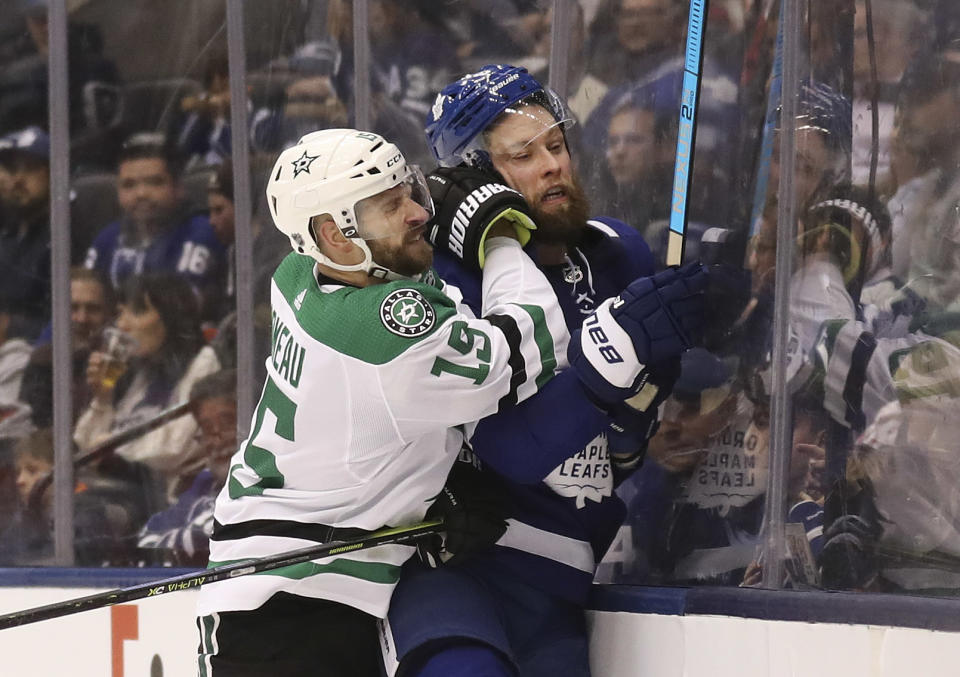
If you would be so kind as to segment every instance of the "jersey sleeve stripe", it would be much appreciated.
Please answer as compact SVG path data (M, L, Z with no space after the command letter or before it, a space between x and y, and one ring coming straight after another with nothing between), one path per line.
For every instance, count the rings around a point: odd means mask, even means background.
M851 354L850 372L843 390L843 398L847 405L846 414L846 420L852 425L854 429L859 431L865 428L866 421L862 406L867 373L867 367L878 343L875 338L870 332L862 332L859 337Z
M509 391L501 397L498 406L499 411L514 405L518 402L517 390L526 381L526 361L522 353L522 335L515 319L508 315L493 314L485 317L488 322L499 329L505 337L510 349L510 355L508 360L512 373Z
M587 220L588 225L612 238L620 238L619 234L610 226L598 220Z
M545 313L541 307L527 304L520 305L531 317L534 324L534 338L540 354L540 372L536 379L537 389L541 388L556 372L557 362L552 335L547 327Z
M338 574L375 583L394 585L399 579L401 567L393 564L378 562L370 562L339 558L323 564L312 561L256 573L254 576L277 576L293 580L300 580L321 574ZM246 560L225 560L227 561L210 562L207 568L213 568Z
M221 525L219 521L214 521L214 528L211 540L218 541L237 540L253 536L273 536L302 539L320 543L324 543L336 540L348 540L362 537L372 532L357 528L335 528L328 525L298 522L289 520L271 519L260 519Z

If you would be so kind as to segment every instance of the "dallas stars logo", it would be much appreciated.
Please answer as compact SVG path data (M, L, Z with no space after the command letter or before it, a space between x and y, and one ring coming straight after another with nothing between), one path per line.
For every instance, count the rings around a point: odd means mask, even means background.
M407 337L419 337L430 331L434 325L436 319L435 312L432 307L419 292L413 289L399 289L388 294L381 304L380 309L380 318L385 327L394 334Z
M312 162L319 158L319 156L309 156L305 149L303 155L292 163L294 170L294 179L302 172L310 173L310 166Z

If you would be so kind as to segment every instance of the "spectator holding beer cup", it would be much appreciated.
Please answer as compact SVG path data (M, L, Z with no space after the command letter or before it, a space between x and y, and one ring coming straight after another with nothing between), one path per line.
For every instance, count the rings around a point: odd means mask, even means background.
M90 385L99 393L112 393L120 377L126 371L129 358L137 346L136 340L130 335L117 327L106 327L103 332L102 350L91 355L88 368L94 372L94 378Z
M94 394L90 404L80 416L73 437L80 451L84 452L110 435L150 419L169 408L187 400L191 387L198 379L219 369L220 365L214 350L203 343L198 299L190 284L183 278L173 273L157 272L130 277L121 291L116 326L105 331L101 348L91 353L86 370L87 384ZM197 424L191 417L183 415L118 448L115 453L126 461L144 463L163 476L171 499L190 483L205 461L202 450L196 442Z

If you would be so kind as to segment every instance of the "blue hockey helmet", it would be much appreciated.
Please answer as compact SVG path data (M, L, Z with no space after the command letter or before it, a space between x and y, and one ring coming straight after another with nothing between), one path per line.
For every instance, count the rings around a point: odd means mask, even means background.
M556 123L565 130L574 123L559 97L551 90L540 84L525 68L502 64L488 64L476 72L465 75L447 86L438 94L428 116L425 131L432 153L441 166L455 166L462 163L482 169L493 168L483 137L483 132L505 112L517 112L516 104L537 104L549 111Z

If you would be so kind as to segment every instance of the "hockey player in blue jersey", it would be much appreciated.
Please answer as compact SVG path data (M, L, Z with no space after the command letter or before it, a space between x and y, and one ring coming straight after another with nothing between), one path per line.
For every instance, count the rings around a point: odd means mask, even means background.
M621 403L597 418L596 436L585 447L569 448L569 457L556 468L533 471L522 452L526 442L492 417L482 421L471 442L478 457L505 481L510 502L506 533L491 547L463 562L433 569L414 562L406 566L381 635L386 673L423 676L458 675L589 676L588 649L584 609L595 570L624 518L625 508L614 490L617 480L638 465L648 437L656 428L656 405L665 398L679 371L680 346L671 345L664 359L648 359L650 381L635 409ZM436 248L435 265L442 276L458 285L470 307L481 304L479 276L469 263L476 248L463 228L465 217L482 206L483 196L469 190L471 177L484 174L496 177L525 196L537 227L528 251L554 289L576 346L583 317L620 303L616 295L631 279L654 274L653 255L639 234L624 222L608 217L589 218L589 206L572 167L565 130L572 123L558 97L519 67L492 64L445 87L437 98L425 127L429 144L441 167L427 179L437 207L436 224L429 235ZM597 416L558 399L551 410L552 418ZM556 423L545 417L538 425L547 429Z

